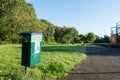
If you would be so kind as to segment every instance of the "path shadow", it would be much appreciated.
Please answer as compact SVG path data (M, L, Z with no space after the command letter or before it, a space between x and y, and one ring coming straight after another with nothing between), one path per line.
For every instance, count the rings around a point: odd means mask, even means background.
M74 47L71 46L46 46L42 47L43 52L52 52L56 51L63 52L73 52L72 48Z
M113 48L101 46L96 45L92 45L88 44L86 47L86 54L90 56L98 55L103 56L120 56L120 49L118 48Z
M85 49L83 46L79 45L67 45L63 46L65 45L61 46L57 46L53 45L55 46L46 46L42 47L42 51L45 52L57 52L55 51L60 52L79 52L84 53L82 52L86 50L82 50Z

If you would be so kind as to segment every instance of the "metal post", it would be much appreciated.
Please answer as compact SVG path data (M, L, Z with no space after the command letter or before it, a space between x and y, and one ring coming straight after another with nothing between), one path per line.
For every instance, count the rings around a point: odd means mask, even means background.
M25 74L27 77L28 73L28 69L26 65L25 67Z
M118 43L118 23L116 23L116 43Z
M120 30L119 32L120 26L120 22L119 22L115 25L117 25L117 43L120 43L120 37L119 39L120 34Z
M26 80L29 80L27 79L28 75L28 69L26 65L25 67L25 74Z

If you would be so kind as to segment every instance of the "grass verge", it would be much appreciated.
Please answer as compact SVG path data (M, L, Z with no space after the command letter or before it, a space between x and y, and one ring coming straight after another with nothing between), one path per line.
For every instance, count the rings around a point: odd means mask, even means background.
M85 46L83 45L51 45L43 46L43 49L41 57L41 62L35 66L31 68L28 69L28 76L26 77L24 73L24 66L21 66L21 45L0 45L0 80L25 80L27 78L29 80L56 80L56 78L58 78L65 77L70 70L77 64L81 61L86 58L85 51Z

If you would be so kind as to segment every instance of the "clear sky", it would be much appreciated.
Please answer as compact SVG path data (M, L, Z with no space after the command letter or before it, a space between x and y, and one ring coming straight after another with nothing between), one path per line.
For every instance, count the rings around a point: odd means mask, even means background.
M116 23L120 21L120 0L27 0L27 2L32 3L34 7L36 12L37 18L41 19L45 19L54 24L55 25L63 27L64 25L68 27L74 27L78 30L80 34L85 34L89 32L92 32L100 36L105 35L105 34L110 35L111 29L111 27L115 27Z

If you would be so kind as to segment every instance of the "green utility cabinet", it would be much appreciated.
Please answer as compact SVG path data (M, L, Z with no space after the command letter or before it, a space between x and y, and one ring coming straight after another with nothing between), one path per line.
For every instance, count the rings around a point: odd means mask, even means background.
M21 33L22 35L22 65L28 67L32 67L38 63L39 63L41 59L42 45L42 34L37 32L25 32Z

